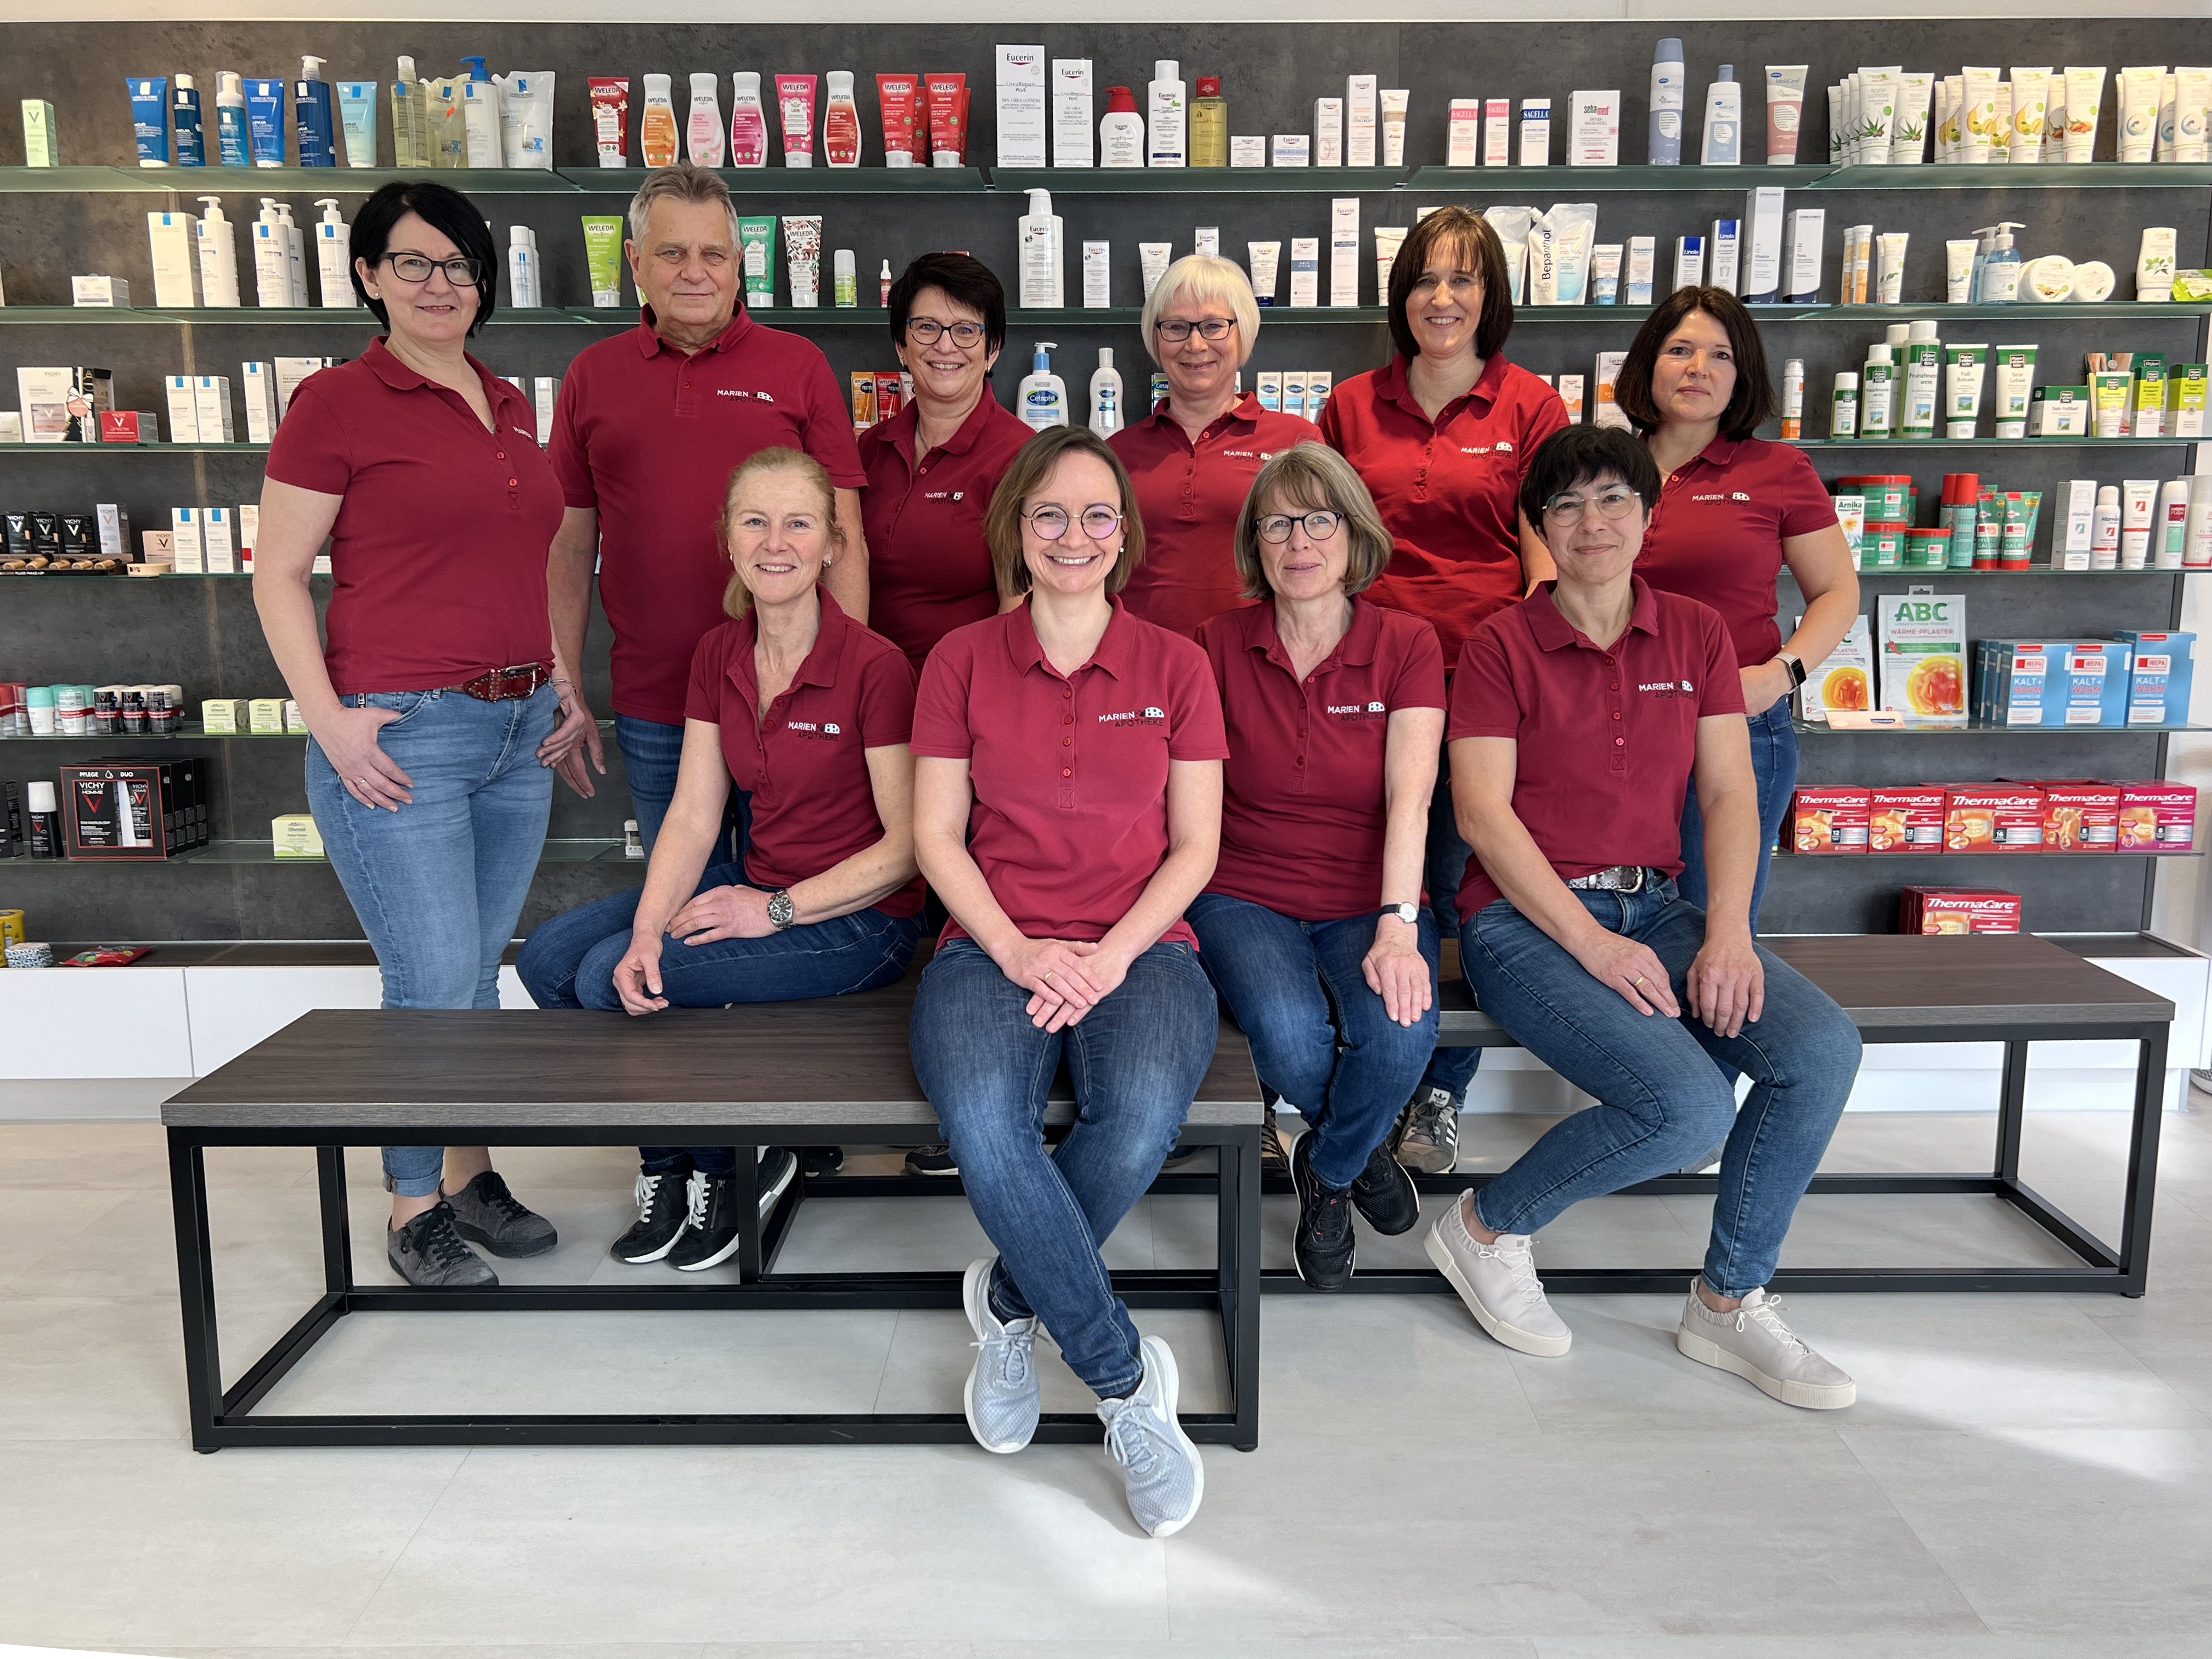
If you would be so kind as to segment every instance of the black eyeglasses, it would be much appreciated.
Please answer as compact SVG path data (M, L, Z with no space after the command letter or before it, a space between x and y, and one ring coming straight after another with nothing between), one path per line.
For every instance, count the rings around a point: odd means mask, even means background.
M1225 337L1237 326L1233 319L1208 318L1194 322L1184 319L1163 319L1155 323L1155 330L1160 338L1170 343L1186 343L1194 330L1206 341L1217 342Z
M947 333L958 346L963 349L971 349L984 338L986 331L982 325L964 319L948 325L927 318L908 318L905 329L911 338L921 344L933 344Z
M1055 506L1046 506L1021 515L1041 539L1057 542L1066 535L1070 520L1065 510ZM1079 521L1084 534L1093 541L1103 541L1121 524L1123 514L1102 503L1090 506L1080 514Z
M1594 503L1605 519L1618 520L1625 517L1639 499L1634 491L1623 486L1613 486L1601 490L1589 499L1569 491L1556 495L1543 504L1542 514L1547 521L1561 525L1577 522L1583 517L1588 505Z
M462 256L438 261L416 252L387 253L384 258L396 278L413 285L427 282L434 270L443 269L450 283L456 287L477 285L484 267L477 260Z
M1257 531L1261 540L1271 544L1286 544L1294 525L1302 525L1309 538L1315 541L1327 540L1334 536L1343 520L1344 514L1332 510L1315 510L1297 517L1278 514L1263 517L1258 521Z

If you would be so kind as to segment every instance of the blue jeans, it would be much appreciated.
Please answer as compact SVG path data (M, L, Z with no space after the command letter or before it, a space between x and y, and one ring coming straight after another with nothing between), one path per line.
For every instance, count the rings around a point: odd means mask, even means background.
M649 855L672 799L678 775L684 730L683 724L672 725L618 714L615 715L615 732L645 850ZM726 812L726 836L708 854L714 862L741 860L750 835L750 794L733 787Z
M1127 1396L1142 1378L1139 1337L1124 1304L1115 1295L1098 1249L1158 1173L1211 1063L1218 1036L1218 1000L1190 946L1157 943L1134 962L1122 984L1077 1024L1051 1034L1035 1027L1024 1009L1031 994L1010 981L972 939L943 944L922 975L909 1029L914 1066L953 1151L973 1212L1000 1254L988 1287L993 1310L1004 1319L1038 1316L1074 1373L1103 1400ZM1049 1090L1064 1056L1074 1086L1078 1120L1056 1148L1046 1151L1042 1122Z
M1460 929L1457 896L1472 851L1457 831L1449 780L1449 743L1440 754L1438 773L1431 803L1424 877L1433 923L1439 938L1457 936ZM1461 1103L1480 1064L1482 1051L1478 1048L1435 1047L1418 1085L1421 1092L1439 1087Z
M821 998L876 988L903 975L922 932L920 917L894 918L871 908L757 939L727 939L693 946L673 936L663 936L661 962L663 994L673 1006L695 1008ZM553 917L534 930L518 955L517 972L539 1008L622 1010L612 974L629 949L641 890L608 896ZM640 1158L646 1174L667 1174L689 1164L708 1175L729 1175L736 1164L728 1147L642 1147ZM704 871L696 890L748 884L741 865L723 863Z
M1747 722L1759 807L1760 847L1750 914L1752 930L1756 933L1775 846L1787 815L1799 770L1799 743L1790 720L1790 700L1785 698L1760 714L1750 717ZM1693 784L1686 795L1680 832L1684 867L1676 881L1682 897L1702 909L1708 902L1701 814Z
M1560 1121L1476 1196L1476 1217L1495 1232L1532 1233L1577 1202L1676 1170L1726 1136L1703 1279L1718 1296L1741 1297L1769 1282L1792 1216L1825 1152L1850 1093L1862 1051L1856 1028L1825 993L1762 948L1765 995L1762 1016L1732 1038L1722 1037L1689 1014L1685 975L1705 939L1705 915L1667 883L1636 894L1580 890L1576 895L1602 927L1648 945L1666 966L1681 1018L1640 1014L1503 898L1490 904L1462 930L1462 961L1482 1006L1518 1041L1599 1103ZM1724 1066L1750 1077L1753 1085L1740 1112Z
M402 716L380 729L380 746L412 780L412 802L392 811L362 806L350 796L316 741L306 745L305 774L308 805L329 856L379 960L385 1008L496 1008L500 963L538 866L549 817L553 775L534 753L558 720L556 692L548 685L527 698L489 703L454 690L349 695L344 704L393 710ZM404 1197L428 1196L439 1189L442 1147L385 1148L384 1169L393 1190Z
M1367 986L1361 964L1375 939L1375 916L1306 922L1244 900L1207 892L1194 901L1185 915L1200 943L1200 963L1248 1039L1262 1085L1300 1108L1316 1133L1311 1167L1323 1184L1340 1189L1350 1187L1389 1131L1430 1059L1438 1023L1435 1004L1410 1028L1389 1019L1382 998ZM1419 945L1434 984L1439 944L1432 919L1425 914L1418 925Z

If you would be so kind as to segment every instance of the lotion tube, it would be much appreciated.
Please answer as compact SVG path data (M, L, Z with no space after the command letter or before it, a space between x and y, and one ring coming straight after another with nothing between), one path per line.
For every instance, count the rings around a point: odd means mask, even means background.
M1376 290L1379 304L1387 299L1393 265L1407 234L1407 226L1376 226L1373 228L1376 267Z
M1409 89L1379 89L1379 97L1382 121L1382 165L1388 167L1403 167Z
M1794 165L1797 162L1803 94L1808 65L1802 64L1765 67L1766 132L1765 161L1769 165Z
M2066 121L2064 131L2063 161L2070 164L2094 161L2095 142L2101 111L2101 101L2107 70L2103 67L2069 66L2064 72Z
M820 215L782 216L781 223L786 246L787 276L791 301L794 308L818 308L823 221Z
M2023 439L2027 434L2028 416L2031 406L2038 347L2034 345L2000 344L1994 349L1992 358L1995 367L1994 435L2000 440Z
M1944 348L1945 415L1945 437L1953 440L1972 440L1975 436L1989 351L1987 345L1954 345Z
M1906 71L1899 76L1889 155L1890 165L1917 165L1924 162L1936 76L1930 72Z
M1172 258L1172 245L1165 243L1139 243L1142 298L1147 300L1168 269Z
M1881 233L1877 239L1878 259L1876 283L1876 301L1884 305L1902 304L1902 282L1909 233Z
M617 216L584 216L581 221L586 244L589 284L594 308L617 308L622 304L620 275L623 220Z
M812 167L817 76L812 74L778 74L774 80L781 120L784 165L788 167ZM819 221L817 216L814 255L816 271L815 285L818 289ZM791 217L786 216L786 235L788 240Z
M377 107L380 86L375 82L342 82L337 87L339 117L347 166L351 168L374 168L377 163Z
M1991 143L1996 116L1996 96L2000 76L1994 67L1966 65L1963 67L1964 89L1963 102L1958 121L1962 136L1962 153L1957 159L1967 164L1988 164L1991 160Z
M1280 241L1253 241L1248 243L1249 272L1258 305L1273 307L1275 303L1281 246ZM1377 227L1377 237L1381 237L1382 228Z

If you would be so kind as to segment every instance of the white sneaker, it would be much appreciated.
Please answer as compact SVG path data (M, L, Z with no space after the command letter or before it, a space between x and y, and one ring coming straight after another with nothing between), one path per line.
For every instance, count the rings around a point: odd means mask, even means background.
M1466 1228L1461 1203L1449 1205L1425 1238L1426 1254L1454 1286L1484 1330L1508 1347L1538 1357L1559 1357L1569 1352L1572 1334L1551 1308L1533 1265L1533 1236L1501 1234L1493 1244L1481 1244Z
M1771 1397L1785 1404L1815 1410L1840 1409L1856 1403L1856 1384L1850 1377L1815 1352L1793 1333L1781 1317L1779 1302L1762 1290L1753 1290L1735 1311L1715 1311L1703 1301L1694 1279L1677 1329L1678 1351L1695 1361L1741 1376Z
M1150 1537L1164 1538L1182 1529L1197 1512L1204 1491L1203 1463L1197 1449L1176 1418L1179 1376L1170 1346L1159 1337L1144 1337L1139 1343L1143 1368L1139 1388L1126 1398L1101 1401L1096 1411L1106 1426L1105 1448L1122 1469L1127 1501L1133 1517Z

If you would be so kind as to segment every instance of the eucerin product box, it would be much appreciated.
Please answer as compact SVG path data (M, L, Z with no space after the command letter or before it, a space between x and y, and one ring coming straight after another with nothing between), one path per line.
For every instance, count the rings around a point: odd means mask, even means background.
M997 165L1010 167L1042 167L1048 164L1047 59L1042 46L999 45L996 49Z
M2193 633L2115 630L2117 640L2130 647L2132 658L2126 707L2126 722L2131 726L2187 725L2193 670Z
M1273 166L1306 167L1310 163L1310 152L1309 137L1303 134L1279 134L1273 137Z
M1311 164L1317 167L1338 167L1343 165L1344 148L1343 122L1344 105L1342 99L1325 97L1316 100L1310 146Z
M1093 64L1090 58L1054 58L1051 63L1052 129L1053 165L1056 167L1091 167L1094 162Z
M1821 283L1822 245L1824 237L1825 210L1796 210L1789 216L1789 246L1787 274L1784 279L1784 302L1807 304L1817 301Z
M1318 286L1320 238L1293 238L1291 246L1290 306L1293 307L1319 306L1319 284Z
M1772 303L1779 301L1783 275L1784 211L1784 191L1779 187L1757 187L1747 192L1745 210L1741 224L1741 295L1748 303Z
M1369 74L1348 76L1345 97L1346 141L1346 164L1352 167L1374 167L1377 161L1378 111L1378 76Z
M1331 214L1330 307L1356 307L1358 303L1358 280L1360 264L1359 225L1359 201L1357 197L1332 199Z

